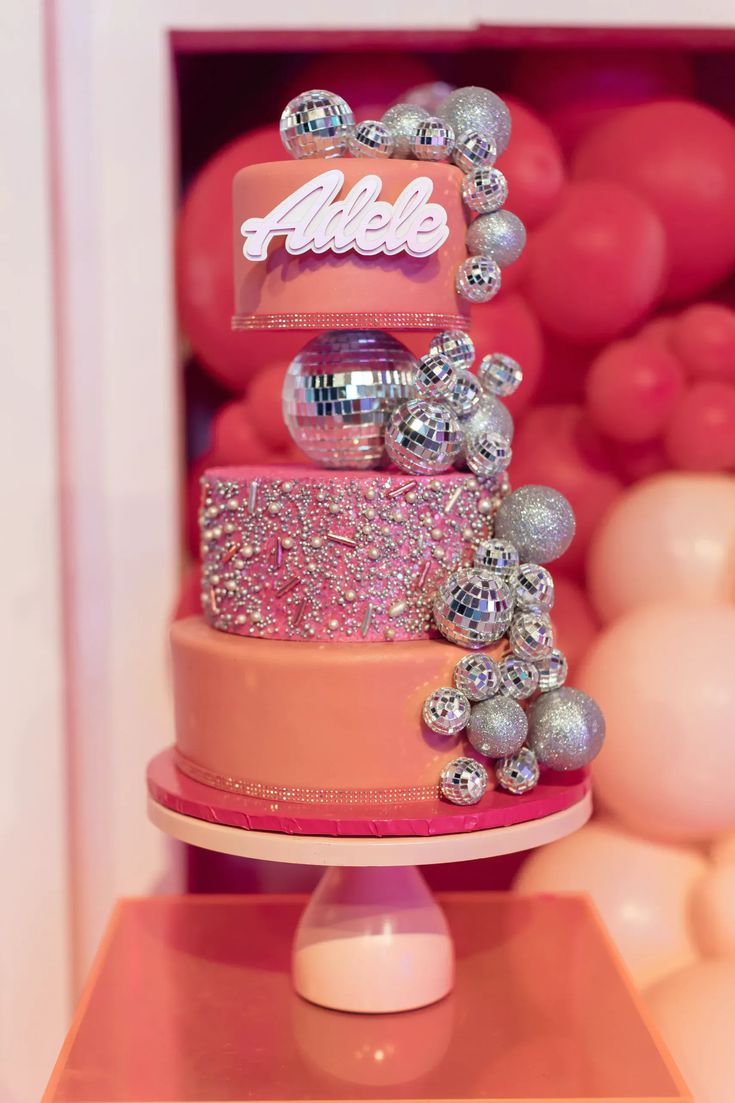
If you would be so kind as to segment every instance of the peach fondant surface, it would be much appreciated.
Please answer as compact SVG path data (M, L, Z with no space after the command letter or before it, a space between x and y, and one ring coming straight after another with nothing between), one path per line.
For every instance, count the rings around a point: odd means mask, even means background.
M424 699L436 687L452 684L452 671L462 652L452 644L431 640L379 644L297 643L275 640L243 639L211 629L202 618L189 618L173 624L172 640L177 746L181 766L194 777L257 796L278 795L286 799L285 789L311 791L291 794L291 799L347 801L428 799L435 798L441 766L467 749L461 738L439 736L422 726L421 711Z
M455 270L466 257L465 236L467 221L461 197L462 172L455 166L403 160L388 161L342 158L332 161L315 160L268 163L250 166L235 174L233 189L234 214L233 227L235 278L235 328L360 329L438 329L467 325L468 305L455 294ZM405 187L419 176L428 177L434 186L430 201L441 205L446 211L449 235L438 251L422 258L405 253L362 255L356 251L290 254L281 235L270 242L266 261L255 261L244 258L241 224L249 218L266 216L275 206L326 169L335 167L344 173L344 184L337 199L345 198L351 187L370 173L379 176L382 182L381 201L395 202Z

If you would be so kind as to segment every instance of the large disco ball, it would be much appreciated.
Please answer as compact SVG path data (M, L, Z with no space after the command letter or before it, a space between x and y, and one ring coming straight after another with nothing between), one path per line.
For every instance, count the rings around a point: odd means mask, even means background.
M378 465L383 456L385 427L394 408L413 395L417 362L407 348L389 334L380 331L346 330L325 333L310 341L292 362L285 377L283 391L283 413L285 422L295 442L314 463L333 468L366 468Z

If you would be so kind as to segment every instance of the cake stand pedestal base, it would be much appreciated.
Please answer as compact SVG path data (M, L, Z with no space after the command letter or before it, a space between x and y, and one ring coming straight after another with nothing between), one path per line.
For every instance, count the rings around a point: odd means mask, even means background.
M314 892L299 922L293 946L292 975L295 990L308 1001L336 1010L377 1013L405 1011L429 1005L446 996L454 984L454 948L446 919L417 868L409 866L382 868L336 866L328 869Z

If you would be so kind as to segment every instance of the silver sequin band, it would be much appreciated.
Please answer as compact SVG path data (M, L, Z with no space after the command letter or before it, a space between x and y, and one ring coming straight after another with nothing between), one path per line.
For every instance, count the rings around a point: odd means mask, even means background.
M315 788L300 786L275 785L218 775L194 763L176 750L175 755L176 765L182 772L195 781L220 790L237 793L244 796L270 801L309 804L386 805L435 800L439 794L438 783L430 785L371 789Z
M372 312L340 312L257 314L234 315L231 324L233 330L271 329L286 330L332 330L345 329L349 330L370 329L388 330L415 329L443 330L448 329L466 329L469 323L467 315L437 313L376 311Z

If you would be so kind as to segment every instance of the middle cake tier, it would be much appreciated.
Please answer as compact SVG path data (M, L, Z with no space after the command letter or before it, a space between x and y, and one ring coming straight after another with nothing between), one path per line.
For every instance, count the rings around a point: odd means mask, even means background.
M431 637L431 608L433 596L445 577L472 559L475 547L487 536L499 497L470 474L455 471L431 477L384 471L335 471L301 467L230 467L209 469L202 478L200 519L202 542L202 605L207 622L221 631L274 640L376 641L421 639Z

